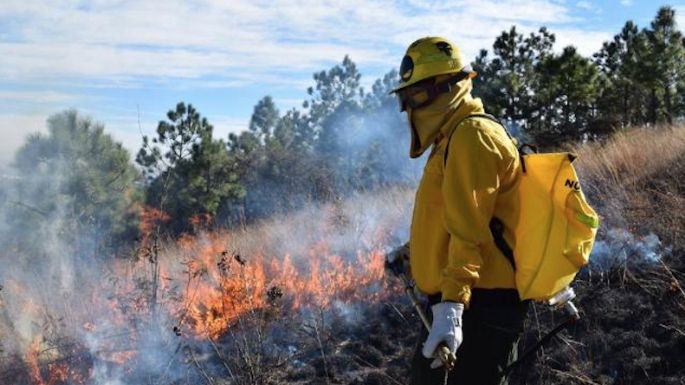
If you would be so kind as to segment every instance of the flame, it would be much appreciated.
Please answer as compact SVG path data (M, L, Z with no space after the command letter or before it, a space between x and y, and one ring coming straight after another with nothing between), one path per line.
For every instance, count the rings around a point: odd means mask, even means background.
M295 311L306 305L318 308L327 308L335 301L346 303L359 300L370 301L378 300L384 295L383 270L383 255L379 252L359 253L351 260L330 253L324 241L313 246L305 263L296 265L289 254L282 259L257 255L246 259L226 251L226 237L219 233L212 233L202 239L187 236L177 241L184 254L194 257L187 262L188 281L192 282L178 311L183 321L189 323L194 336L201 338L208 337L215 339L225 334L238 319L246 314L266 307L269 301L268 288L277 288L282 295L284 302L289 304L288 310Z
M35 338L32 342L27 350L26 357L26 363L29 368L31 377L35 385L44 385L46 384L42 376L39 365L40 342L40 338Z
M125 364L137 356L137 352L133 351L122 351L120 352L114 352L107 354L102 354L102 358L107 361L121 365Z
M168 222L171 218L167 213L154 207L144 206L141 212L139 227L140 232L143 236L143 242L149 241L151 235L154 234L159 225Z
M70 368L68 364L64 361L47 363L47 379L43 378L43 373L40 367L42 349L41 337L36 337L29 346L26 353L25 361L29 369L30 378L33 385L49 385L68 384L84 385L90 377L90 371L88 370L88 374L81 373L79 370Z
M81 287L73 302L63 308L53 307L38 293L35 299L19 282L7 282L7 288L23 305L23 311L36 320L51 316L50 312L63 311L72 326L57 326L49 332L84 340L75 348L51 347L54 355L41 354L41 344L59 339L47 338L46 331L37 332L25 350L24 360L34 385L84 384L92 379L93 359L112 365L132 366L139 352L138 342L144 329L156 325L174 332L177 337L198 340L211 339L216 341L239 326L240 319L272 308L279 309L278 314L292 314L303 309L325 310L338 303L379 301L391 293L384 280L383 254L379 251L358 251L353 256L334 252L326 240L314 241L305 253L276 255L259 252L242 255L233 250L233 233L224 230L208 231L161 242L154 233L160 223L171 219L163 211L146 208L141 219L141 249L147 250L143 258L118 258L106 263L97 279ZM198 217L195 224L200 228L212 218ZM155 323L156 314L174 325ZM69 359L70 355L82 358Z

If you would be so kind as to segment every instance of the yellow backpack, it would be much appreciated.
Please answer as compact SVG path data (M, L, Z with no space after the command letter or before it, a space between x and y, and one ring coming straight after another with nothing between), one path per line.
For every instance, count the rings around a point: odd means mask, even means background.
M520 197L520 218L514 231L516 242L513 251L507 244L502 235L503 226L496 217L491 220L490 227L497 246L514 266L516 285L521 300L530 299L544 301L549 299L567 287L573 280L580 269L588 263L599 223L598 214L589 206L581 189L577 174L572 164L576 156L570 153L536 153L526 154L519 148L522 174L519 187ZM506 129L496 118L486 114L474 114L463 119L478 117L493 120Z

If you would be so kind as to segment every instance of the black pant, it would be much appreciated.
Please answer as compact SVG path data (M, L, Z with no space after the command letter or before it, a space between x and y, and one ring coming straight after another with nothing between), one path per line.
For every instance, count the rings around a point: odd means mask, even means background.
M463 313L463 342L457 351L457 361L454 369L449 372L448 385L506 385L507 381L500 373L507 365L516 360L518 344L523 328L523 324L528 307L528 302L521 302L516 291L507 289L473 289L470 307ZM431 359L426 359L421 352L422 346L428 334L423 327L412 362L410 385L443 385L445 372L443 368L430 369ZM439 296L429 298L429 306L439 300Z

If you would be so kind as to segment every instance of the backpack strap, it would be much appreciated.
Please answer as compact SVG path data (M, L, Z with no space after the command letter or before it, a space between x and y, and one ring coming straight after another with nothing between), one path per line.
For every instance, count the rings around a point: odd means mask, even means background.
M504 226L500 219L494 216L489 223L489 227L494 239L495 244L509 262L515 272L516 266L513 251L504 238Z
M447 142L445 150L444 159L444 164L446 164L449 147L452 135L461 124L468 119L473 118L481 118L489 120L494 122L501 126L504 130L507 135L513 142L513 138L503 123L491 114L483 113L477 113L468 115L461 120L448 132L447 137Z
M516 270L516 266L513 251L504 238L503 234L504 232L504 226L500 219L493 217L489 223L489 227L493 237L495 244L511 265L514 271ZM513 141L512 137L504 125L496 118L489 114L479 113L477 114L472 114L465 117L455 125L453 129L448 134L447 144L445 149L444 164L446 164L447 160L449 146L452 135L461 124L466 120L470 118L484 118L495 122L502 127L509 138ZM518 156L521 156L520 151Z
M478 113L476 114L471 114L465 117L456 124L448 134L448 140L447 145L445 151L444 159L445 163L446 163L450 140L453 133L457 129L459 125L467 119L472 118L484 118L495 122L501 126L509 138L516 144L512 136L504 124L498 119L491 114L483 113ZM538 151L537 147L530 144L525 143L522 145L517 147L517 149L522 170L525 175L526 171L526 165L524 156L527 148L530 152L528 153L537 153Z

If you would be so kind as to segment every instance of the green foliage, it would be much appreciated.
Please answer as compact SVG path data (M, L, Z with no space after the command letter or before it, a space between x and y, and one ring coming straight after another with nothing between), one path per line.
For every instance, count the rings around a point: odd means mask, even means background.
M227 143L212 139L212 127L192 107L181 104L168 115L169 121L160 123L157 135L151 142L146 138L137 160L144 169L149 183L148 202L169 212L181 223L198 214L215 214L227 225L271 215L275 212L292 210L311 202L333 200L357 191L393 184L410 183L415 180L417 167L407 159L408 137L407 123L390 91L396 85L397 71L393 70L374 82L368 93L361 86L361 75L353 61L346 55L342 62L315 74L302 109L292 109L281 114L270 95L263 98L255 105L247 131L229 135ZM519 138L543 147L558 147L566 142L601 139L617 128L648 123L671 122L685 115L684 49L682 35L677 29L673 8L662 7L649 27L641 30L631 21L592 58L582 57L573 46L554 51L555 35L544 27L530 34L522 34L514 26L496 38L491 53L483 49L472 64L479 75L474 81L474 94L483 99L487 111L502 119ZM176 226L184 231L188 226Z
M509 31L504 31L495 41L493 45L494 57L490 59L486 50L481 50L473 64L474 69L479 75L474 82L474 94L481 97L488 111L506 122L518 137L524 137L519 128L528 128L530 116L541 116L539 109L539 92L543 81L541 71L543 64L548 62L553 55L552 50L556 37L544 27L540 28L538 32L523 36L513 26ZM537 132L556 131L540 117L537 128ZM535 135L535 132L527 131L527 135ZM534 138L537 142L540 138Z
M648 67L645 69L646 83L651 89L651 99L649 117L651 123L662 121L672 123L674 118L683 112L682 93L678 92L683 90L685 77L685 48L683 44L683 36L676 25L675 10L670 7L661 7L651 24L651 28L644 31L649 43L649 54L646 58Z
M346 104L358 104L358 99L363 96L363 92L360 87L360 83L361 75L357 69L356 64L347 56L345 56L341 65L336 65L328 71L323 71L314 74L315 86L309 87L307 91L312 98L303 105L307 108L309 113L308 118L310 124L315 130L321 130L323 121L341 105Z
M255 105L248 130L237 134L229 134L228 150L235 162L238 179L246 192L242 198L234 200L221 215L227 223L269 216L276 212L288 211L314 201L326 201L360 190L399 180L409 181L411 177L404 172L408 167L404 149L409 145L400 142L409 138L394 96L388 93L396 84L397 72L393 70L374 83L368 95L360 86L361 76L351 58L345 57L341 63L314 75L315 85L308 89L309 99L303 104L304 110L291 109L281 116L271 97L266 96Z
M258 102L254 109L248 130L238 134L229 134L228 150L236 161L239 180L245 187L246 193L243 198L235 202L240 211L228 210L222 214L230 219L239 219L263 217L272 214L274 210L288 210L297 206L296 196L307 195L310 161L307 156L311 150L311 131L306 121L298 110L290 110L282 118L269 95Z
M518 33L514 27L498 36L493 46L493 58L483 49L472 64L480 76L475 81L475 93L483 99L488 111L505 120L514 131L522 127L526 138L542 146L557 146L569 140L580 141L603 137L615 129L644 124L671 123L685 114L685 50L682 33L677 28L674 8L661 7L649 28L641 30L630 20L619 33L589 60L579 55L573 47L567 47L559 54L553 53L554 36L544 28L526 37Z
M73 109L51 116L48 120L48 135L32 135L18 151L12 167L20 176L15 183L7 187L9 197L7 219L12 230L7 241L19 250L31 252L35 255L50 254L43 248L60 247L55 243L59 239L70 248L69 252L79 255L101 257L112 251L111 247L123 238L132 237L137 228L136 216L139 199L135 186L139 174L130 162L130 155L121 145L104 132L104 126L80 115Z
M225 141L213 139L213 126L192 106L179 102L174 110L170 110L167 115L168 121L160 121L157 130L157 136L150 141L148 137L143 137L143 145L138 154L136 160L144 169L150 183L147 193L147 204L161 209L171 215L171 229L176 232L192 230L191 219L200 215L216 215L222 205L229 204L231 199L244 195L244 190L238 179L235 161L228 153Z
M627 22L621 32L610 42L605 43L602 48L595 56L595 60L600 67L605 85L602 91L602 102L599 106L600 114L606 123L619 127L644 124L671 123L678 117L682 117L685 112L682 93L685 89L685 50L682 33L678 29L675 17L675 10L670 7L661 7L649 28L641 30L631 21Z
M536 108L530 115L528 119L528 134L534 137L538 143L545 145L555 144L556 145L570 141L580 141L589 134L590 124L593 120L595 115L595 104L598 94L598 71L595 65L590 60L579 55L574 47L566 47L561 54L548 56L536 66L537 70L537 90L532 103Z
M536 67L550 55L556 37L544 27L540 29L538 33L532 33L526 38L513 27L508 32L504 31L495 41L493 47L494 57L492 61L488 61L486 51L481 51L474 64L476 71L483 74L483 78L475 82L476 94L482 97L488 109L501 118L514 123L526 120L533 109L533 100L535 92L535 84L537 76Z
M638 28L632 21L628 21L620 33L615 36L611 42L605 42L601 50L593 56L599 67L603 84L598 105L603 123L607 125L624 127L645 122L645 108L646 90L639 84L643 82L645 68L643 59L646 55L646 45L645 36L638 32Z
M268 139L272 133L279 119L279 112L270 96L266 96L256 104L249 126L249 130Z
M395 95L389 93L397 86L399 75L397 71L393 69L387 73L381 78L376 80L372 86L371 93L364 95L363 105L365 110L374 111L385 110L395 108L400 109Z

